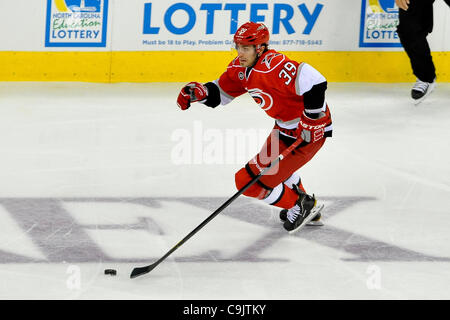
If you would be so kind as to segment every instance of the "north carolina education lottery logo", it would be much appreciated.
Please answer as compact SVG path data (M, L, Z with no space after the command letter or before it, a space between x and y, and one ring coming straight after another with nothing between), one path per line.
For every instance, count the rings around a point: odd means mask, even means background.
M399 10L395 3L395 0L362 0L360 31L360 38L359 47L401 47L398 36L396 31L398 23Z
M108 0L47 0L47 14L45 47L106 47L107 20L108 12Z

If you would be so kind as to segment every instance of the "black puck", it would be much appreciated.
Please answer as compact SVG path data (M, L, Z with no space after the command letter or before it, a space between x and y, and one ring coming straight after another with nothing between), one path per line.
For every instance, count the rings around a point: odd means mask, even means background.
M105 269L104 272L105 275L116 275L117 273L118 272L114 269Z

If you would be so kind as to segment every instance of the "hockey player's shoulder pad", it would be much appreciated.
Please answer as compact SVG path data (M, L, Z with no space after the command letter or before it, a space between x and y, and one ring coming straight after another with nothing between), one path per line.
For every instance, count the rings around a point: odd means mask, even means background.
M230 79L234 81L235 80L239 80L239 74L243 74L244 73L246 68L241 66L240 67L239 58L237 57L234 59L229 63L225 72Z
M254 68L256 72L257 71L267 73L272 71L276 69L281 66L282 66L282 63L286 60L286 56L274 50L269 50L260 57L257 63Z
M228 64L227 69L236 68L240 68L245 69L245 68L240 66L239 59L237 56L235 59L234 59Z

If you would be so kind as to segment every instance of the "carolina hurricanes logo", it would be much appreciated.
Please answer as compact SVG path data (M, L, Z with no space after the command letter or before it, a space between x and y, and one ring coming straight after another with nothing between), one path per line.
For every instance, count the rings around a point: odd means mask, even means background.
M267 93L263 92L261 89L255 88L248 91L249 93L255 101L264 111L268 111L273 105L273 100L271 96Z

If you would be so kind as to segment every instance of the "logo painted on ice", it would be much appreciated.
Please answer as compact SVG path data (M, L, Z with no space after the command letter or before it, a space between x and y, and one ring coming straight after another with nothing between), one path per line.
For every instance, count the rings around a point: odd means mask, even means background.
M398 8L395 3L395 0L362 0L360 30L360 40L359 47L401 47L396 30L398 23Z
M255 101L264 111L268 111L271 108L273 104L273 100L270 94L264 92L260 89L256 88L248 90L249 93Z
M210 212L216 209L216 204L223 202L227 198L191 198L187 197L175 198L100 198L0 198L0 206L5 210L0 217L0 223L7 226L11 223L20 228L22 235L18 234L21 240L28 238L32 241L28 250L35 253L31 255L24 255L16 247L0 248L0 265L9 264L38 263L70 263L66 271L68 275L66 285L69 290L79 290L83 288L81 270L78 263L106 262L119 263L147 263L160 257L162 248L158 248L156 240L154 248L150 247L150 256L143 256L138 251L129 253L116 246L109 246L102 235L112 233L120 239L125 232L140 240L144 233L162 240L171 235L165 229L164 219L170 219L167 215L168 206L172 203L189 215L197 211L192 206ZM224 212L224 216L231 219L231 223L243 223L265 228L263 233L253 241L237 244L236 250L216 251L199 249L195 254L184 253L177 262L195 262L204 263L221 261L226 262L276 263L289 261L289 254L286 258L272 257L266 251L285 238L306 240L345 254L341 260L345 262L369 262L367 284L367 289L382 289L381 269L373 261L390 262L400 261L407 262L450 262L450 257L435 256L400 247L342 229L337 228L329 224L323 227L321 236L317 236L317 231L305 230L295 234L294 238L279 230L278 213L266 207L261 207L248 199L240 198L233 204L235 209ZM323 217L328 219L359 204L376 200L371 197L325 197L321 196L326 205ZM108 215L97 215L98 208L108 208ZM25 247L27 242L21 242L21 249ZM84 220L89 216L97 218ZM47 226L57 225L56 229ZM259 211L257 215L250 212ZM128 212L123 217L122 212ZM148 248L143 252L148 253Z
M106 47L108 6L108 0L47 0L47 11L46 30L45 47Z

